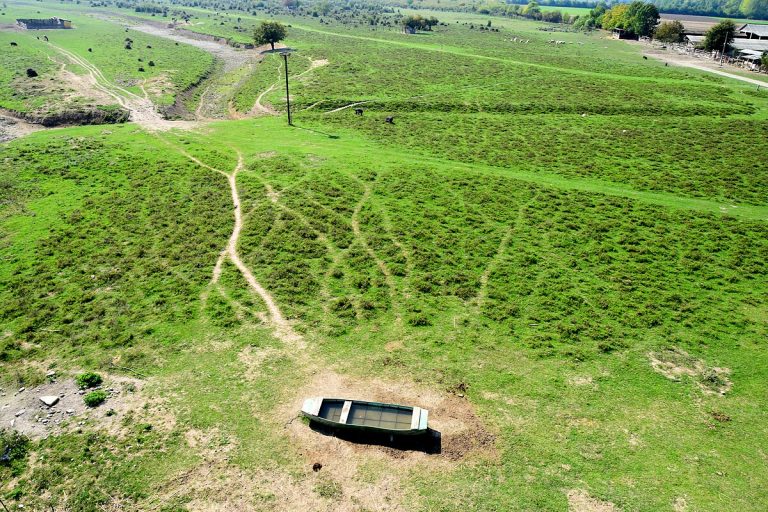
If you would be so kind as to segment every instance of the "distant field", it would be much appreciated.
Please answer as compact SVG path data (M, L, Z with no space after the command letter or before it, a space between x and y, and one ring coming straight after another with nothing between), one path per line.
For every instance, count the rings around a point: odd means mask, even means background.
M18 77L32 64L40 66L41 60L45 65L43 71L55 69L49 57L55 61L65 63L78 73L85 72L76 65L72 65L53 48L36 38L47 34L51 43L89 59L100 68L107 79L118 83L132 92L142 95L146 92L156 103L167 106L173 103L176 95L197 81L212 65L211 55L198 49L187 47L181 48L170 41L134 31L129 33L120 25L102 22L89 15L75 11L71 8L42 4L37 9L12 4L4 11L9 20L21 17L49 17L59 15L63 12L73 20L74 30L30 31L11 35L6 33L0 34L4 41L15 36L25 41L25 47L4 49L4 58L9 58L15 52L34 52L37 61L18 59L5 72ZM131 50L125 49L126 37L133 41Z
M64 420L62 434L29 441L29 455L12 466L0 465L0 496L10 509L43 510L369 510L414 511L583 510L584 504L606 510L764 510L768 472L757 447L768 444L768 352L768 163L761 157L768 134L768 94L748 84L643 58L639 48L598 33L548 33L541 22L422 10L447 24L414 36L370 23L365 10L339 19L276 15L287 24L294 127L287 126L280 56L269 56L227 73L201 50L129 31L135 49L123 50L125 28L113 16L138 15L126 9L43 3L40 11L71 14L79 29L50 39L102 69L107 81L140 93L149 78L168 77L168 93L152 97L163 105L211 68L214 72L186 103L204 119L149 131L136 124L46 130L0 146L0 382L10 400L50 380L50 369L67 382L84 369L130 380L135 387L85 416ZM296 413L304 397L345 395L428 407L431 427L441 432L440 455L351 443L313 431ZM189 29L246 42L255 24L272 16L186 8L193 15ZM48 74L57 69L28 37L10 59L2 32L0 61L19 70L32 61ZM14 104L13 74L1 68L0 101ZM137 56L157 58L157 69L139 75ZM250 114L258 97L268 113ZM498 32L477 29L489 21Z

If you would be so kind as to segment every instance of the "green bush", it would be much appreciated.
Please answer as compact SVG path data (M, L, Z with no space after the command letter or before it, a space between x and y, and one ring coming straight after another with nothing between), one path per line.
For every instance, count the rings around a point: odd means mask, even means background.
M97 390L86 394L84 397L84 403L89 407L96 407L102 404L107 398L107 393L103 390Z
M77 376L76 379L77 386L81 389L87 389L95 387L101 385L103 381L102 377L98 374L91 372L87 372Z
M26 436L15 431L10 430L0 429L0 476L3 472L3 468L9 468L11 476L18 476L24 469L30 441Z

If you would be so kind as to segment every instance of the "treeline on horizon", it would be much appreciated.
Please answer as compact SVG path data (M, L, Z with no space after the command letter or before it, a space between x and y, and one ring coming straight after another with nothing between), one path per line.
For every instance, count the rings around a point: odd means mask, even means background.
M102 6L113 5L145 12L161 12L167 10L166 6L180 6L206 8L217 11L235 10L250 12L256 9L290 8L322 8L326 13L330 10L381 10L382 6L417 8L427 8L441 10L475 12L483 14L506 15L510 13L515 14L515 7L520 13L526 5L520 1L504 0L487 0L483 2L472 2L472 0L386 0L382 1L370 0L259 0L255 2L251 0L169 0L165 2L149 2L145 0L91 0L91 6ZM768 0L650 0L660 13L697 15L768 20ZM600 6L609 9L616 5L630 3L630 0L623 1L579 0L540 0L537 5L549 7L570 8L594 8Z
M653 0L652 2L661 13L732 17L736 17L756 19L768 19L768 0ZM604 2L584 0L543 0L538 3L543 6L556 7L593 8ZM608 2L607 7L621 3L629 2Z

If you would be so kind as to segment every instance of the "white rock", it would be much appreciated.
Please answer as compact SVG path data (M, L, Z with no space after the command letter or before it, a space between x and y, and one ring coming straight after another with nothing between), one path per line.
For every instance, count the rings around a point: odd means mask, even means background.
M74 409L67 409L66 412L68 414L74 414Z
M15 416L18 417L22 415L26 412L26 409L22 409L15 413Z
M27 389L24 387L20 387L22 388L19 388L18 392L20 393L25 391Z
M51 407L55 405L59 402L59 397L54 395L45 395L47 396L42 396L39 398L41 402L46 405L46 406Z

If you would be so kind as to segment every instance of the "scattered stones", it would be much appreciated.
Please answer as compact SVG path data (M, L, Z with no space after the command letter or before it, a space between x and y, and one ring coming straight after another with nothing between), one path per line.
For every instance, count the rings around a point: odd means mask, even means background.
M50 395L45 395L47 396L42 396L39 398L42 403L49 407L53 407L54 406L59 402L59 398L58 396Z

